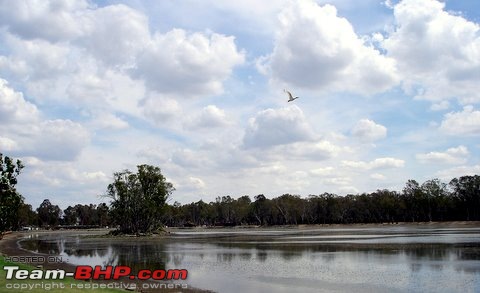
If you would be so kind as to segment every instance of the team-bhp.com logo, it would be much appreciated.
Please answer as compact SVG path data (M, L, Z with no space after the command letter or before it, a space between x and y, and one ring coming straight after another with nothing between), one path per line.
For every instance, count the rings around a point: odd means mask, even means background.
M28 279L33 280L62 280L66 277L72 277L77 280L118 280L126 278L133 280L186 280L188 273L187 269L151 270L146 269L140 270L134 274L129 266L107 266L103 268L100 266L77 266L74 273L59 269L51 270L34 270L30 271L21 269L17 266L4 266L7 280L24 280Z

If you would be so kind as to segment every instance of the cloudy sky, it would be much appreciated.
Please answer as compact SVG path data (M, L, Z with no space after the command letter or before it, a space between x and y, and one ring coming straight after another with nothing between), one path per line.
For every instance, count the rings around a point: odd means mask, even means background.
M157 165L176 188L171 201L186 203L202 199L207 202L224 195L238 196L264 194L268 197L289 193L303 196L331 192L341 195L373 191L380 188L401 190L407 179L426 180L438 177L447 183L451 178L480 172L480 2L476 0L406 0L254 1L175 0L155 1L16 1L0 0L0 152L23 160L26 165L17 188L35 209L46 197L63 208L78 203L99 203L114 173L144 163ZM300 98L288 104L284 87Z

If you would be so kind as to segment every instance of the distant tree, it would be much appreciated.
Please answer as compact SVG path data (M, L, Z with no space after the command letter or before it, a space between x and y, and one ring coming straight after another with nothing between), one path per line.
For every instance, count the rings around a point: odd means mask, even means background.
M109 207L104 203L102 203L98 205L96 211L98 223L95 223L102 227L105 227L110 225L109 211Z
M234 221L236 225L241 224L248 223L250 219L250 210L251 200L249 196L248 195L244 195L237 199L234 203Z
M453 193L458 204L465 214L465 220L480 220L480 175L475 175L473 176L463 176L459 178L455 178L451 180L450 185L453 189Z
M50 199L45 199L40 205L37 209L38 217L39 221L39 225L43 227L53 227L57 226L60 222L60 218L62 212L58 205L54 205L48 200Z
M108 185L107 194L112 200L110 211L110 215L114 223L118 225L121 232L138 234L141 233L152 232L160 227L164 205L174 189L172 184L166 181L166 178L162 174L160 168L149 165L138 165L136 174L128 170L120 172L114 173L114 182Z
M427 198L428 210L428 217L430 221L435 220L444 220L449 204L448 199L449 193L448 195L447 185L438 179L432 179L428 180L421 185L421 189Z
M75 207L69 206L63 212L63 223L66 225L73 225L78 224L78 217L77 212Z
M263 225L267 224L268 208L268 201L269 201L262 193L254 197L255 200L253 204L253 214L256 220L258 225Z
M16 162L11 158L0 153L0 233L7 230L14 230L18 228L18 213L20 208L23 203L23 198L17 191L15 187L17 183L17 178L24 166L20 160L16 160Z
M36 212L32 210L32 206L29 204L22 203L20 206L18 214L19 220L18 218L19 225L17 226L21 227L32 226L36 226L38 223L38 216Z
M406 206L406 210L404 216L407 221L409 220L413 222L420 221L424 221L423 204L424 193L420 186L418 182L414 180L408 180L403 190L402 196Z

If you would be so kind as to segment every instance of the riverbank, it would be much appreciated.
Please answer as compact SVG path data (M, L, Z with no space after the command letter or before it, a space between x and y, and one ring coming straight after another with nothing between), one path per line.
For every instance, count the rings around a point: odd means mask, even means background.
M443 222L439 223L425 223L322 225L281 226L257 227L215 227L169 228L170 234L159 236L105 236L109 230L75 230L18 232L6 235L0 242L0 252L6 255L21 257L44 256L42 263L29 262L31 266L40 265L46 269L62 269L71 273L76 269L73 264L66 262L48 261L54 251L61 252L70 251L66 254L72 257L81 256L82 260L68 260L79 265L86 264L91 266L105 264L107 250L110 255L123 256L121 263L136 266L138 270L146 268L149 263L153 269L165 268L168 261L171 267L188 269L188 289L182 288L148 290L141 288L136 291L149 292L210 292L191 287L206 288L221 292L230 292L229 282L236 282L237 292L243 287L253 289L258 285L247 285L243 283L254 280L274 287L279 285L270 279L281 273L286 280L291 277L290 273L282 271L283 265L298 265L297 270L302 271L304 263L321 268L327 275L336 270L337 262L330 264L322 262L330 257L348 261L357 261L356 255L402 255L388 266L412 260L417 263L425 257L437 258L443 255L450 255L463 264L466 257L465 269L469 271L469 262L480 260L479 252L479 222ZM242 279L238 279L237 272L245 272L245 268L253 273ZM19 241L23 241L23 247L28 247L31 251L20 248ZM332 278L331 282L340 282L337 286L342 286L341 281ZM323 277L309 276L321 281ZM302 259L301 263L295 263L294 259ZM308 276L310 270L302 272ZM265 270L256 272L257 267ZM281 286L288 287L289 281ZM408 270L402 268L406 276ZM274 275L269 275L270 271L275 271ZM39 239L50 240L38 242ZM30 246L36 243L40 246ZM447 266L446 260L442 265ZM40 254L33 251L44 252Z
M188 288L170 283L161 282L133 280L125 278L112 282L105 280L93 281L78 281L68 277L64 280L5 280L6 273L3 269L0 273L0 292L4 288L10 292L26 290L35 293L51 292L56 293L68 292L77 293L83 292L118 293L132 291L150 293L148 292L189 293L210 293L212 291L195 288L188 286ZM50 234L75 233L78 235L98 235L99 237L108 233L108 229L96 229L92 230L73 231L69 230L59 231L39 231L15 232L6 234L0 241L0 266L9 265L18 266L22 269L30 271L37 269L48 270L62 270L68 273L74 273L77 266L64 261L61 257L34 252L21 248L19 241L27 239L33 235ZM7 261L12 259L18 262Z

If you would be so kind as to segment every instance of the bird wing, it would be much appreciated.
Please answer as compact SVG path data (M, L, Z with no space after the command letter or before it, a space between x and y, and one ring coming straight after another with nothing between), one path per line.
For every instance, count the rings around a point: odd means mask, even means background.
M287 91L289 90L284 89L284 92L288 94L289 98L289 100L293 100L294 99L291 93L292 92Z

